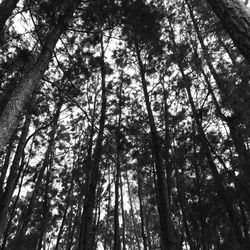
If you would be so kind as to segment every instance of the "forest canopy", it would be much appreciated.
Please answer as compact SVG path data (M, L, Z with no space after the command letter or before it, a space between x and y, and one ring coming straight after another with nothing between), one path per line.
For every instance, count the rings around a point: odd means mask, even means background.
M248 0L91 0L1 0L0 5L0 250L180 250L250 250L250 199L250 10Z

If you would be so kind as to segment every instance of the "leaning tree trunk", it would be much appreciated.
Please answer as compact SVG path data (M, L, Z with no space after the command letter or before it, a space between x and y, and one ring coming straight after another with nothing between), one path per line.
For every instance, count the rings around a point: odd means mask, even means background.
M172 219L171 212L168 190L167 182L166 178L164 162L160 140L160 138L156 127L147 89L147 82L145 76L145 68L142 60L140 51L138 43L137 43L136 38L134 42L138 64L140 70L140 74L144 97L147 110L150 129L151 131L152 149L155 161L156 170L157 190L157 196L158 210L160 219L161 241L162 249L166 249L173 250L177 249L178 241L175 232Z
M220 20L223 26L229 34L233 41L235 45L243 56L248 62L250 65L250 13L249 9L245 6L243 2L239 0L207 0L207 1L211 8Z
M1 15L0 16L0 36L2 32L3 32L5 24L7 20L10 16L15 8L19 0L4 0L0 5L0 11Z
M38 59L31 70L25 75L16 89L15 89L0 118L0 152L4 149L5 145L9 142L10 138L14 131L16 127L19 116L23 110L31 95L38 85L46 70L50 61L55 47L61 35L66 29L67 24L71 18L75 9L76 2L80 2L80 0L72 0L70 1L65 1L65 12L63 16L61 16L60 21L52 30L45 39L45 43Z
M249 239L245 239L242 234L240 227L237 220L238 216L237 215L237 211L232 204L232 199L228 191L224 185L223 179L217 168L210 150L208 142L204 131L202 126L202 122L199 117L192 95L191 86L191 81L189 77L185 73L182 61L180 58L177 62L177 65L181 74L191 108L194 115L194 119L197 127L197 132L198 132L201 145L205 153L206 158L213 177L216 189L218 194L221 199L226 210L234 233L236 238L242 249L249 249ZM174 45L173 49L173 53L177 54L176 47L177 49L177 43L176 45L174 30L169 19L170 29L170 36L172 41Z
M8 212L8 210L11 200L13 194L16 186L18 176L18 172L22 170L23 166L20 162L24 151L26 139L29 131L29 127L31 122L31 115L29 112L26 116L25 123L24 123L22 131L16 151L12 164L5 189L0 201L0 235L4 232L5 228L5 222Z
M250 176L250 171L248 167L248 163L250 159L250 155L248 154L247 150L243 136L243 132L238 120L233 117L237 115L237 108L234 106L239 104L235 104L235 102L230 100L230 93L228 93L226 86L229 86L229 82L225 80L219 75L214 67L206 45L205 45L196 19L194 15L192 7L188 0L185 1L189 10L190 16L194 26L195 30L206 60L209 69L221 93L223 99L226 99L232 109L234 114L230 117L224 116L215 97L210 83L203 69L202 68L202 72L207 83L209 91L213 98L217 111L220 116L222 120L226 122L230 130L230 134L232 138L236 150L239 156L240 163L242 171L248 179ZM240 119L240 123L246 123L244 120ZM247 124L244 125L247 127Z
M24 237L28 229L28 225L34 209L34 205L37 199L42 183L44 177L44 173L47 167L47 170L50 163L51 165L51 160L53 152L54 143L58 125L58 121L60 116L61 108L63 104L63 99L61 99L58 104L58 106L54 115L52 123L52 127L50 132L50 136L47 149L44 158L43 163L40 170L39 171L38 177L36 180L35 186L30 200L29 199L29 204L25 211L24 210L19 219L19 223L16 238L15 240L18 242L20 240Z

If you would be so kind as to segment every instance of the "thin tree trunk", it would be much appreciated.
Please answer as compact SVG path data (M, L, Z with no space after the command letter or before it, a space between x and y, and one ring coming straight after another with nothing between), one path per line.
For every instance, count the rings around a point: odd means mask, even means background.
M49 196L49 187L51 180L50 181L51 176L52 160L53 157L51 157L49 166L47 168L46 180L45 187L43 202L42 209L42 215L38 232L39 235L38 242L36 250L41 250L44 245L44 249L45 248L46 240L46 234L48 222L48 215L50 207Z
M108 240L107 241L108 235L108 230L110 226L109 223L110 214L111 202L111 175L110 170L109 168L108 179L109 179L108 186L108 201L107 208L106 223L105 227L104 244L104 250L107 250Z
M67 239L66 250L70 250L74 247L75 249L76 247L78 243L79 242L75 242L75 245L74 243L74 238L76 237L74 237L77 225L81 215L81 208L82 198L82 194L80 194L79 197L79 199L77 211L73 221L70 226L73 228L69 231L69 234ZM72 207L71 208L72 210Z
M250 27L250 13L249 9L245 6L243 2L239 0L207 0L207 2L211 8L220 20L223 26L228 33L232 39L235 45L246 60L250 64L250 31L249 33Z
M195 243L192 236L189 228L188 221L187 210L186 212L187 205L185 199L185 194L183 189L182 180L184 180L183 166L181 164L180 168L179 166L177 167L175 172L176 174L176 180L178 195L178 199L180 206L182 214L183 219L183 223L185 230L188 243L191 249L194 250L198 249L195 245ZM179 176L180 175L178 170L181 169L182 174Z
M163 86L163 98L164 116L164 128L165 132L164 145L164 151L165 167L167 175L167 180L169 199L169 200L171 206L172 188L172 181L171 177L172 171L170 161L170 156L169 151L171 147L171 143L169 133L169 125L170 127L169 120L169 113L167 101L167 95L168 95L167 91L164 86L164 84L162 84Z
M23 165L19 165L23 154L24 149L27 136L29 131L29 127L31 122L31 115L29 112L26 116L25 123L24 123L22 131L13 161L8 178L8 180L3 194L1 198L0 209L0 235L4 232L5 228L5 222L8 210L9 205L11 201L12 196L16 186L18 176L18 172L23 170L22 169Z
M81 222L80 235L78 250L91 250L92 242L93 237L91 237L92 232L93 220L93 214L95 206L96 193L96 189L99 178L100 173L99 172L99 164L101 159L102 151L102 146L104 129L106 117L106 107L107 103L106 96L106 81L105 77L106 75L106 71L104 59L104 47L103 40L101 40L101 66L100 64L101 72L101 77L102 99L101 115L100 118L99 129L95 149L93 155L93 159L89 160L88 165L88 171L86 183L86 191L85 195L84 208Z
M39 174L31 197L27 209L22 213L19 224L19 228L18 228L16 237L17 241L18 241L23 238L25 234L28 229L28 225L32 214L33 212L35 202L38 197L38 196L46 168L49 166L51 158L53 151L55 137L57 129L57 125L59 118L63 102L62 98L59 102L58 106L53 119L51 132L50 133L50 138L48 143L48 147L46 151L41 169L39 170Z
M150 129L151 130L152 148L155 160L156 171L158 191L157 201L158 203L158 210L160 219L161 237L162 245L162 249L166 249L173 250L177 249L178 241L177 236L174 231L174 228L171 216L171 209L169 199L168 188L166 179L166 175L164 170L165 168L162 154L162 150L160 142L160 138L155 124L154 117L152 111L147 88L147 82L145 78L145 71L143 63L141 58L140 51L137 41L135 39L134 44L136 49L136 53L139 67L142 86L146 105L147 110Z
M73 174L71 178L70 188L69 188L66 200L66 206L64 211L62 220L59 230L57 237L55 249L53 250L57 250L59 249L59 245L63 231L63 230L67 217L70 200L73 187Z
M3 240L1 247L1 250L4 250L8 239L10 227L11 227L12 221L15 215L16 209L17 204L20 196L22 186L24 177L25 175L25 169L22 173L22 174L19 186L18 193L15 200L12 210L9 220L9 221L6 228ZM24 164L24 156L22 160L23 161L22 164ZM21 171L19 171L20 173L21 175ZM26 166L28 165L27 163Z
M134 208L132 199L130 183L129 182L129 178L127 168L125 171L125 175L127 183L128 191L128 197L130 205L130 212L132 219L132 220L134 231L135 236L137 244L138 250L141 250L140 242L139 237L138 231L137 229L135 216L134 212Z
M148 249L147 242L147 236L145 232L145 224L144 220L145 216L144 209L143 197L142 180L141 166L138 163L137 170L137 177L138 191L139 205L140 209L141 227L141 231L143 242L143 244L144 250L146 250Z
M208 162L214 179L216 188L219 195L226 209L229 218L234 230L234 233L238 241L242 247L242 249L248 250L249 246L250 246L247 239L244 239L243 234L242 236L241 230L238 224L237 213L234 208L230 196L224 186L223 183L222 177L221 177L213 160L209 147L207 143L207 140L199 120L197 112L192 98L190 89L188 87L187 89L190 103L192 107L192 111L193 111L198 129L198 131L202 145L203 148L207 157Z
M125 233L125 215L124 206L123 191L123 184L122 177L120 174L120 189L121 199L121 203L122 219L122 244L123 248L121 249L126 250L126 246Z
M197 111L191 92L191 82L188 76L185 75L183 66L182 61L178 60L177 63L185 86L189 101L194 117L196 123L197 129L202 147L206 155L207 159L215 184L218 194L223 202L224 206L226 210L232 226L235 236L242 248L247 250L250 246L248 240L243 237L241 230L238 224L237 217L237 213L232 203L231 197L224 186L222 177L218 171L213 159L206 136L202 127L202 124ZM174 45L173 51L175 54L175 48L177 48L177 45L175 41L175 35L169 19L170 27L170 36Z
M4 190L4 183L9 165L10 158L14 145L13 145L15 140L16 134L16 132L14 132L10 139L10 141L8 146L6 150L6 153L4 163L2 167L1 165L1 169L0 184L0 199L1 201L2 197Z
M202 179L202 174L199 168L199 166L195 159L197 159L196 145L194 145L194 160L193 164L195 169L195 176L196 186L198 198L199 213L200 229L201 232L200 233L201 236L200 243L202 250L209 250L206 239L207 239L205 231L205 219L202 212L202 197L201 188L202 182L201 177ZM193 128L193 137L195 137L195 128Z
M80 0L65 1L65 13L60 20L63 20L55 26L45 39L46 41L41 52L39 57L37 61L29 72L23 76L23 78L18 85L14 91L11 97L6 105L4 110L0 118L0 152L4 149L5 145L9 142L11 136L16 128L18 119L30 97L39 84L39 83L45 72L51 59L54 49L61 35L66 29L67 24L71 18L76 7L77 2L80 2Z
M119 223L119 192L120 178L121 172L120 165L121 147L122 149L121 140L121 126L122 106L122 80L120 84L119 95L119 102L118 107L119 111L118 116L118 121L117 128L115 133L116 147L116 163L115 182L115 201L114 220L114 250L120 250L121 248L120 232Z

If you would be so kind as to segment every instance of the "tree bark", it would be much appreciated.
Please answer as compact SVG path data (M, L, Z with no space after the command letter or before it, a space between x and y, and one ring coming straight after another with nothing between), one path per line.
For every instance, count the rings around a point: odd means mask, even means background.
M5 145L9 142L11 136L16 128L18 119L25 106L33 92L37 87L47 68L52 56L55 47L61 35L66 29L67 24L71 18L76 7L76 3L81 0L72 0L70 1L65 1L65 12L61 19L62 21L55 26L46 38L46 41L40 54L38 59L31 70L26 74L24 76L20 83L14 91L10 99L6 105L4 110L0 118L0 152L4 149Z
M223 26L228 33L232 39L235 45L246 60L250 65L250 31L249 33L250 27L250 13L249 9L245 6L243 2L239 0L207 0L207 2L211 8L220 20Z

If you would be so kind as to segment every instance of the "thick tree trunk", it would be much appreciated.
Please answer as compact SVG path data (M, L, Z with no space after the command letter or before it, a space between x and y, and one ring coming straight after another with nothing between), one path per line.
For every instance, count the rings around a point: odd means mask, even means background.
M250 13L249 9L245 6L243 2L239 0L207 0L207 1L211 8L220 20L223 26L229 34L233 41L235 45L243 56L248 62L250 65L250 31L249 33L250 27Z
M137 42L135 40L134 44L135 46L138 63L140 70L141 81L145 100L148 116L149 124L151 132L152 144L152 150L154 155L155 161L157 181L158 193L157 201L158 203L158 209L160 220L161 233L162 249L166 249L173 250L177 249L178 240L177 239L177 235L175 235L174 228L171 216L171 211L169 199L168 188L166 178L164 162L162 154L162 150L159 136L156 127L152 111L147 88L147 82L145 78L145 72L143 63L141 57L139 47Z
M55 47L61 35L65 30L66 26L73 14L75 8L76 2L79 2L79 0L74 0L70 1L66 1L65 8L65 13L60 20L63 20L54 27L47 37L45 43L38 59L31 70L25 75L17 87L14 91L9 101L6 105L4 110L0 118L0 152L4 149L5 145L9 142L11 136L16 128L18 119L25 106L33 92L37 87L47 68L52 56Z
M9 18L13 11L16 7L16 6L19 1L20 0L3 0L1 4L0 5L0 34L2 37L2 33L4 29L5 24L8 18Z

